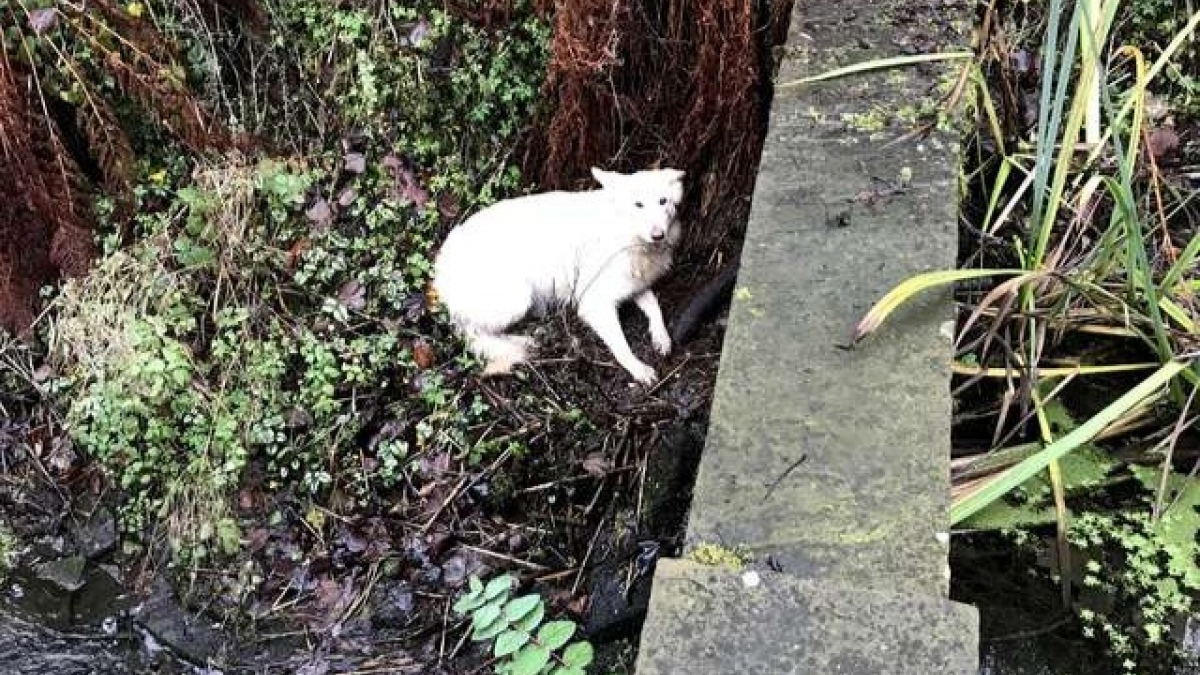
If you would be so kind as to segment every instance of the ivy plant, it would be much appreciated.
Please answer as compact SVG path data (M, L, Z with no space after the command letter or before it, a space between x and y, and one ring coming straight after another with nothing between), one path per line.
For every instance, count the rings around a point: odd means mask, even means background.
M484 584L477 576L470 576L468 591L452 606L457 615L470 617L471 637L474 641L491 643L495 675L584 675L594 656L593 646L585 640L571 641L578 629L575 622L568 620L546 621L545 602L537 593L511 598L515 580L512 575L502 574Z

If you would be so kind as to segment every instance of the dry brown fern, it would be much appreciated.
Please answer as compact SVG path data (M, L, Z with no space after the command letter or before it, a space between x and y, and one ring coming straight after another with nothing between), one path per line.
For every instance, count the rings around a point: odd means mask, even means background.
M554 108L539 137L530 141L525 158L525 170L547 188L570 187L588 175L588 166L612 163L631 169L667 164L688 170L691 184L699 186L697 203L702 218L716 205L729 202L750 192L762 141L772 65L771 48L781 41L792 6L790 0L758 4L741 0L558 0L555 4L554 33L544 95Z
M0 185L9 186L8 199L0 204L0 327L17 333L26 329L37 312L39 288L61 277L84 274L95 255L91 196L98 186L117 202L117 221L131 214L131 193L135 156L130 138L117 116L115 102L92 82L112 78L120 92L194 153L226 148L230 143L230 133L212 120L184 83L175 50L150 22L137 19L112 0L92 0L87 3L61 3L52 8L29 11L22 2L0 6L0 30L19 39L0 41ZM39 61L59 69L58 75L75 83L84 96L76 107L57 102L52 108L43 90L44 81L26 39L44 46L50 58ZM257 5L253 0L226 0L220 5L230 11L252 14ZM74 58L68 44L85 44L92 54L86 65ZM80 135L83 147L69 146L65 139L68 127ZM95 165L95 177L84 175L77 157Z

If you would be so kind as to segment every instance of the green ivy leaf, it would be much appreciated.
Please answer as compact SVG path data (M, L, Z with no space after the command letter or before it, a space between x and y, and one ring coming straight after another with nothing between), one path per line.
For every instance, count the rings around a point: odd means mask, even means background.
M534 607L532 611L514 623L514 628L528 632L533 632L541 623L545 614L545 608L544 603L539 602Z
M505 616L511 621L519 621L531 613L542 602L540 596L532 594L517 598L507 603L504 609Z
M470 575L468 581L469 589L471 594L477 594L481 595L484 590L484 585L477 575Z
M498 658L514 653L528 643L531 637L529 633L523 631L513 630L507 630L499 635L495 643L494 650L494 656Z
M580 669L586 668L592 661L594 657L594 650L591 644L585 641L570 644L563 652L562 659L564 665Z
M516 655L512 662L511 675L537 675L550 660L550 651L541 645L531 644L521 649Z
M571 621L555 621L545 624L538 632L538 641L541 645L550 650L554 650L566 644L574 634L576 629L575 623Z

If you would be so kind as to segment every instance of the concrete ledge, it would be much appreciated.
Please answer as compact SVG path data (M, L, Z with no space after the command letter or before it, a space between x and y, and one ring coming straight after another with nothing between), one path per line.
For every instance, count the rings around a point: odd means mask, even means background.
M973 608L937 598L886 593L796 579L787 574L763 573L757 586L747 587L741 573L684 561L663 560L659 563L637 663L637 675L889 675L893 674L966 675L976 674L977 618Z

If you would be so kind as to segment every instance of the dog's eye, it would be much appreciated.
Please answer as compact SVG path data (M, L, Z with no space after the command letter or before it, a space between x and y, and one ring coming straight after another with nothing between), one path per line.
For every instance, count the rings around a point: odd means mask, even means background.
M639 201L634 203L637 208L643 208L644 206L644 204L642 202Z
M661 205L666 205L667 203L667 199L665 198L660 198L659 203Z

